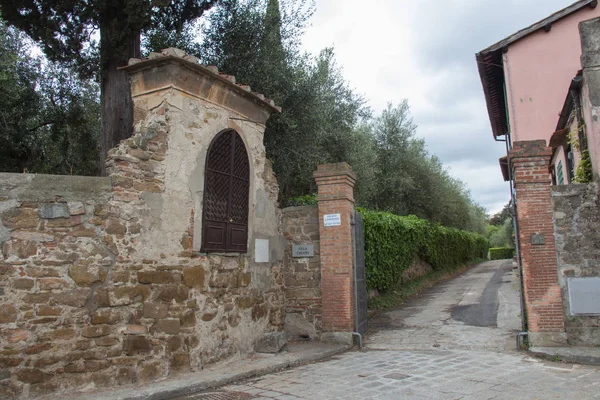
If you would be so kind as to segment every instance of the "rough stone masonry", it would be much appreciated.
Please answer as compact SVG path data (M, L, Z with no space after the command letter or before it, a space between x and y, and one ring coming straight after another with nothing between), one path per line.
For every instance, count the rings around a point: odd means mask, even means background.
M41 394L154 381L181 371L194 370L237 353L248 353L265 333L283 330L284 314L283 280L281 270L284 250L277 199L278 187L263 145L264 124L271 113L279 111L271 101L243 86L235 84L235 79L199 65L195 59L173 48L144 60L133 60L126 69L131 75L135 120L133 135L108 153L109 178L98 178L0 173L0 397L35 397ZM210 141L223 129L235 129L244 141L250 160L250 194L248 252L243 254L200 254L205 159ZM256 239L269 240L268 262L255 263L254 244Z

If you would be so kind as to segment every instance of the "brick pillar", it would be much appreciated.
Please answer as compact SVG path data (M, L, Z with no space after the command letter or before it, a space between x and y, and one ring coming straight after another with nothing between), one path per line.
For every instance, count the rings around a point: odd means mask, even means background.
M353 278L353 256L352 227L351 223L354 210L354 199L353 190L356 179L356 175L347 163L319 165L314 175L318 188L318 199L320 243L322 305L323 331L328 332L352 332L355 326ZM340 214L342 224L335 226L325 226L324 221L325 215ZM347 334L343 340L347 340Z
M557 346L566 344L566 335L564 327L564 317L561 293L558 281L556 253L551 201L551 178L548 172L548 167L552 152L543 139L533 141L517 141L509 153L516 193L517 213L524 290L530 343L534 346Z

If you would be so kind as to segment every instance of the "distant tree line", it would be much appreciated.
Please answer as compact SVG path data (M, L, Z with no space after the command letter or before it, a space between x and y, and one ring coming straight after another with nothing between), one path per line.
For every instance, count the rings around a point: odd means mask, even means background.
M486 233L488 218L484 209L472 200L463 182L452 177L437 157L429 153L423 140L418 137L407 99L390 105L376 116L366 104L366 99L349 87L335 61L333 48L323 49L317 56L301 51L301 38L314 11L314 4L307 0L222 0L217 2L199 0L195 16L213 6L200 20L178 14L177 24L168 24L147 9L143 28L134 27L141 36L141 51L146 53L168 47L178 47L198 57L203 64L213 65L273 99L284 110L269 120L265 134L267 157L272 161L280 186L280 203L285 206L291 199L315 193L316 189L312 174L318 163L347 161L359 175L356 190L357 204L372 210L390 211L399 215L413 215L450 227ZM0 27L0 86L5 93L14 93L0 99L0 168L4 171L91 175L98 171L101 132L100 117L102 106L100 92L102 74L81 74L84 61L79 64L58 59L32 55L28 39L19 31L2 23ZM45 37L34 37L46 54ZM179 0L176 4L195 3L191 0Z

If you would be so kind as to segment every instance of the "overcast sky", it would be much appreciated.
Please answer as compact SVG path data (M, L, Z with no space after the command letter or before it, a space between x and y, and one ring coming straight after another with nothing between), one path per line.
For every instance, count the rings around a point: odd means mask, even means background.
M350 85L367 98L374 111L379 112L390 102L397 103L407 97L411 106L411 113L418 126L418 135L426 139L430 152L437 155L450 170L452 175L466 182L474 199L492 213L499 211L509 199L508 183L503 182L497 159L505 154L504 143L497 143L493 139L475 59L475 53L519 30L571 4L568 0L316 0L317 9L304 39L304 48L315 54L324 47L331 46L335 48L337 61Z

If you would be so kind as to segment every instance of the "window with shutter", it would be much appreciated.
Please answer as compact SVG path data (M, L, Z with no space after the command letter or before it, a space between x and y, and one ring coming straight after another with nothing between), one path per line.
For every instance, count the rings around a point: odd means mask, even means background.
M211 252L246 252L248 236L249 188L249 180L250 176L248 155L243 141L235 130L226 130L218 134L213 140L208 150L205 173L205 182L203 203L202 240L202 251Z

